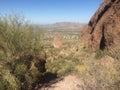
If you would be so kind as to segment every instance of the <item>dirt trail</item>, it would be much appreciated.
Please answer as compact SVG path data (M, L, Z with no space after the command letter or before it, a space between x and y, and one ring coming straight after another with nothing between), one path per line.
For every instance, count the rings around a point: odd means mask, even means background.
M50 85L51 86L40 89L38 90L83 90L83 83L82 82L77 76L73 75L69 75L65 77L61 80L60 81Z

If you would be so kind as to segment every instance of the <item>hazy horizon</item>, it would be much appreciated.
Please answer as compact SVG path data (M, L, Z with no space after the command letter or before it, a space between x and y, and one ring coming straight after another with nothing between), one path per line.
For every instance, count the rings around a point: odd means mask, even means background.
M29 20L33 23L38 24L52 24L58 22L70 22L83 23L87 23L89 20L93 15L103 1L104 0L92 0L94 1L86 0L54 0L22 0L5 0L1 0L0 7L0 13L2 14L6 13L8 14L13 12L16 13L23 15Z

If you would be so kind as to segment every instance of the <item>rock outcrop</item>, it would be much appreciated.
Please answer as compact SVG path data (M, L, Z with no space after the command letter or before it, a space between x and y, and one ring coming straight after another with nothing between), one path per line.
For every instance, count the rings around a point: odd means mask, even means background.
M108 50L119 47L120 43L120 0L104 0L104 1L101 5L100 7L93 16L86 27L84 29L82 33L82 37L81 35L82 41L88 46L86 47L92 50L101 49L101 50L108 49Z
M60 36L56 36L54 39L53 44L54 48L62 48L62 37Z

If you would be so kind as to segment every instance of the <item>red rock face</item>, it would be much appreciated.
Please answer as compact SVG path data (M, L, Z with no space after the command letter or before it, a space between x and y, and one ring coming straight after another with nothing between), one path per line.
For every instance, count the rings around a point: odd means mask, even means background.
M86 27L83 31L82 34L82 41L86 44L89 49L94 50L99 49L103 50L106 49L110 50L111 48L115 48L119 47L120 43L120 0L104 0L104 1L101 5L100 7L93 16Z
M58 36L57 35L54 39L54 40L53 44L54 48L62 48L62 37Z

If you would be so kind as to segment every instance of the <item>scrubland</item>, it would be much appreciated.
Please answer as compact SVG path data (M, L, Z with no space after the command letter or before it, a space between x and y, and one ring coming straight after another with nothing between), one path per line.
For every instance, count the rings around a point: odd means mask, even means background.
M77 76L78 79L77 82L82 82L82 84L77 86L79 86L77 90L120 90L120 49L115 50L113 51L101 50L91 51L87 50L86 46L80 41L80 32L76 31L71 31L67 30L67 32L54 31L50 31L48 32L42 28L38 26L36 26L30 23L23 17L16 15L3 15L5 16L0 16L0 90L37 90L37 89L41 90L45 84L51 84L50 80L46 80L45 78L50 79L48 78L52 78L48 75L56 75L54 76L53 76L53 80L57 79L62 77L63 78L69 75L72 75ZM58 42L53 39L59 35L62 39L58 39L61 44L57 43ZM58 45L58 48L54 47L54 44ZM47 77L44 76L48 73ZM49 88L49 86L44 86L47 87ZM61 87L63 86L58 86Z

